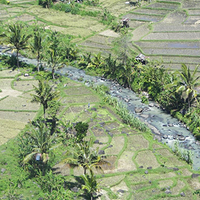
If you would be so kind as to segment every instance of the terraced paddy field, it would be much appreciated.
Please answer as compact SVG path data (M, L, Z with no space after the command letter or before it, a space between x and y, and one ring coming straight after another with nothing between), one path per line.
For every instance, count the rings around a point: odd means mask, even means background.
M191 169L190 165L180 159L165 145L158 143L149 132L141 132L123 123L119 116L115 112L114 108L102 102L102 96L96 93L90 88L81 83L75 82L69 79L65 79L65 81L55 83L62 94L62 108L59 113L59 117L66 121L77 122L81 121L90 123L86 138L92 137L96 141L93 147L99 149L109 164L102 164L103 173L95 170L100 189L100 195L99 200L110 200L112 199L126 200L138 199L136 200L153 199L199 199L198 193L194 193L200 189L200 181L199 174ZM10 90L10 94L6 94L6 98L3 98L5 91L1 92L0 111L0 123L1 133L0 138L1 144L6 143L0 147L2 155L7 153L6 145L11 142L16 143L15 139L9 140L16 136L24 127L27 121L34 119L40 107L30 102L30 97L24 96L28 91L32 92L32 86L37 84L33 77L24 77L22 74L20 80L16 81L15 76L19 73L15 71L5 70L0 72L1 81L5 84L1 84L2 89L5 88ZM83 168L71 168L62 162L58 162L54 167L56 173L60 173L66 176L66 180L73 184L77 176L83 173ZM1 176L3 182L9 174L14 178L16 173L11 173L9 167L9 160L2 156L0 158L0 168L5 169ZM30 182L27 189L25 185L16 191L24 196L30 197L29 187L33 184ZM31 194L31 199L37 199L38 192L36 188ZM4 192L0 189L0 196ZM35 109L30 112L33 105ZM87 106L89 101L90 107ZM17 101L20 97L21 101Z
M108 1L100 0L100 7L88 7L89 10L96 10L103 14L103 8L120 19L125 17L129 17L130 32L132 35L132 40L134 50L136 53L142 53L153 59L161 60L165 66L174 69L180 68L181 63L185 60L193 68L199 61L199 52L198 48L200 43L200 1L173 0L161 1L141 2L141 7L128 5L124 1L116 0ZM67 14L63 12L59 11L44 9L34 4L34 1L16 1L12 0L10 5L2 5L0 9L0 20L9 22L15 20L24 21L31 24L35 21L42 24L47 28L61 32L65 34L71 34L78 38L73 41L78 42L79 47L88 52L92 52L96 53L101 52L103 56L107 56L110 53L112 53L112 42L118 35L110 30L99 21L99 17L82 16ZM135 44L140 48L134 48Z
M63 108L60 116L64 117L66 121L89 121L89 130L86 137L92 136L97 141L95 146L100 148L105 154L106 158L110 165L103 166L104 174L100 174L96 172L101 189L102 196L99 198L103 200L116 199L134 199L138 200L151 199L199 199L200 180L198 172L193 171L187 163L179 159L167 146L160 144L149 136L149 133L142 133L124 124L109 106L101 107L101 97L89 89L82 85L68 80L67 84L67 88L62 88L65 93L65 97L61 100ZM145 2L140 8L126 5L124 1L117 0L105 1L100 0L100 3L104 6L114 15L121 18L126 16L130 18L130 32L133 33L131 43L133 47L138 46L140 50L137 53L141 52L153 59L161 60L166 67L170 67L172 70L180 68L180 64L184 62L193 69L200 61L199 51L200 41L200 1L173 0ZM34 5L34 1L11 1L10 5L0 5L0 20L4 22L18 21L23 21L30 24L36 21L48 28L76 36L79 42L78 45L86 51L95 52L102 52L106 57L112 50L112 41L120 35L110 30L95 17L80 17L53 10L49 11L38 6ZM30 103L32 88L32 84L36 84L34 80L23 80L17 81L13 79L18 72L2 71L0 74L0 84L2 91L0 94L0 140L2 144L15 137L24 127L28 121L34 119L39 109L39 105ZM79 168L71 169L62 163L58 163L55 167L58 171L64 175L68 175L72 182L74 181L74 175L81 175L83 170ZM0 168L8 169L4 161L0 161ZM6 146L1 146L1 154L6 154ZM7 170L2 176L2 180L11 173ZM91 107L87 108L90 101ZM76 91L82 91L81 95ZM9 163L9 159L5 162ZM27 193L31 192L27 189Z
M13 71L9 70L5 70L0 73L0 85L2 92L0 92L0 127L1 131L0 138L0 144L2 144L6 142L10 139L16 137L18 133L22 130L29 121L34 119L39 109L39 105L35 104L30 103L31 97L30 95L27 99L27 97L23 95L34 88L31 86L37 82L31 80L17 81L14 80L15 76L19 74L20 72Z

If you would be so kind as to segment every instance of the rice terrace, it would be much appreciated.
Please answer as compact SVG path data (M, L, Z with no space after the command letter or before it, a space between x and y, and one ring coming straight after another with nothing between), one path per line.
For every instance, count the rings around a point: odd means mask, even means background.
M198 66L200 62L200 0L140 0L136 1L114 0L9 0L0 0L0 163L0 199L17 200L67 200L76 199L85 200L89 199L108 200L143 200L178 199L195 200L200 199L200 94L200 70Z

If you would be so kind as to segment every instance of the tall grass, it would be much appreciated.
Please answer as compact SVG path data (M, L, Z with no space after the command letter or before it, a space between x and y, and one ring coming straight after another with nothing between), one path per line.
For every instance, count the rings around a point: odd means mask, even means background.
M173 152L179 157L184 160L189 164L193 164L193 152L190 150L185 149L180 146L178 142L174 142L172 148Z
M102 89L102 86L96 86L92 85L92 88L98 93L102 96L103 96L103 100L106 104L107 103L115 108L118 115L122 118L123 122L143 132L150 131L149 128L131 113L128 110L125 104L124 104L116 98L115 98L111 96Z

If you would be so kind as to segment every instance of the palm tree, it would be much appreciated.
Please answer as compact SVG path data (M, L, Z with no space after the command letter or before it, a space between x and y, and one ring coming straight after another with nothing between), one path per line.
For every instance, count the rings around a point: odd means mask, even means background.
M62 161L70 164L75 167L79 166L83 167L83 174L86 175L87 171L87 169L91 170L94 168L95 168L102 171L102 167L100 167L104 164L110 164L102 158L98 153L98 148L96 149L92 149L93 141L91 137L89 141L84 141L81 143L76 143L73 149L71 147L70 149L67 153L67 158Z
M82 179L83 178L85 184L83 186L82 184L82 189L87 190L87 191L89 194L91 198L91 200L95 199L94 198L93 194L97 191L98 191L98 184L96 180L96 176L95 178L94 174L92 170L90 170L90 178L89 175L84 175L86 174L82 175Z
M178 93L180 92L185 101L187 101L188 108L190 108L191 105L194 100L196 100L198 103L197 98L197 92L195 89L199 84L200 86L200 82L196 82L199 80L200 76L196 76L196 74L198 70L198 66L196 66L194 71L191 75L191 71L189 67L188 67L184 64L182 64L181 68L181 72L177 71L178 75L179 73L179 78L175 84L177 85L177 87L176 92Z
M29 38L33 35L29 34L27 35L23 33L23 25L18 23L17 24L13 24L8 26L10 34L8 39L8 41L10 44L11 45L9 49L16 50L17 64L18 69L19 67L19 51L25 49L29 47L27 45Z
M23 160L23 165L27 164L30 161L34 159L37 162L41 162L42 164L41 169L42 167L42 174L45 175L45 174L47 163L49 159L49 155L50 151L57 147L59 145L53 145L53 142L55 138L51 134L47 127L42 123L43 122L38 120L37 122L36 120L36 126L31 126L29 131L28 131L24 134L27 134L31 140L32 148L32 152L31 152L25 156L25 157Z
M116 74L117 66L117 60L112 58L110 53L108 57L108 58L105 59L105 68L104 72L105 71L104 75L105 77L109 77L114 78Z
M48 103L54 100L58 99L59 95L59 92L53 90L53 86L50 86L48 82L49 81L45 81L41 79L39 81L38 87L34 86L33 85L36 94L32 94L33 98L31 102L34 102L39 103L43 106L44 120L45 118L46 109L48 108Z
M60 61L61 59L59 51L59 47L60 41L58 39L58 34L57 32L53 32L48 38L49 44L50 42L49 49L47 52L48 54L48 63L49 65L52 69L52 78L55 79L55 73L56 67L60 66L61 61Z
M41 59L41 52L43 48L42 42L43 38L41 33L41 29L40 31L37 27L34 31L34 40L32 44L31 45L32 51L37 54L37 68L39 73L39 66L40 68L39 64Z

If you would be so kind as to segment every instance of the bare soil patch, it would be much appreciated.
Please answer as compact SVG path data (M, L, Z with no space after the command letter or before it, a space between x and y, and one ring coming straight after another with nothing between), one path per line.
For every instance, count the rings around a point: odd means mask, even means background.
M118 172L132 171L137 170L137 168L133 161L134 152L126 151L124 151L118 160L117 169Z
M163 19L163 17L161 16L145 15L140 14L134 13L136 14L128 14L123 17L128 18L131 20L148 21L151 22L157 22Z
M30 80L24 81L25 80L21 81L15 81L14 84L14 88L17 90L22 91L26 91L34 89L33 85L37 86L38 82L39 81L34 80Z
M87 39L86 41L91 41L95 43L106 44L111 44L111 43L113 40L113 38L106 37L98 35L94 35L96 36L93 36Z
M195 34L190 32L178 32L174 33L151 33L144 37L142 40L199 40L200 38L200 32L196 32Z
M170 13L163 19L162 23L168 23L172 24L170 23L180 24L185 21L186 18L188 17L185 12L181 11L177 11L175 12Z
M139 27L133 31L132 32L133 37L132 37L131 41L135 41L139 40L144 36L149 33L148 23L144 24L144 25Z
M160 149L156 150L156 153L160 154L161 156L166 157L173 156L173 152L172 154L168 149Z
M105 174L112 173L116 172L116 168L115 167L117 159L117 156L107 156L105 160L105 161L109 162L100 166L102 167L103 171Z
M146 55L151 55L153 54L158 55L162 55L162 56L166 55L170 55L174 56L172 55L188 56L199 56L200 52L200 50L198 49L191 49L187 48L189 49L177 48L178 49L172 48L148 48L144 47L143 50L143 51L145 54Z
M3 140L0 140L0 145L1 145L6 142L10 139L16 137L19 132L23 129L26 123L17 121L15 120L1 119L0 117L0 131L1 129L0 138L1 139Z
M143 149L147 149L149 146L149 142L141 135L131 135L128 137L127 150L132 151L140 150Z
M173 180L162 180L158 182L158 187L162 189L163 188L171 187L173 184L174 183Z
M111 30L108 30L104 31L98 34L101 35L108 37L112 37L116 38L119 37L119 34Z
M99 102L99 98L97 96L91 95L86 95L84 96L79 96L79 98L75 98L70 96L63 100L62 99L62 103L70 103L68 104L73 103L87 103L85 104Z
M103 135L103 137L107 136L107 135L104 130L105 129L103 129L99 127L94 127L91 129L93 133L96 137L102 137Z
M112 48L110 46L97 43L95 43L90 41L86 41L82 43L79 45L85 46L97 48L108 49Z
M33 103L32 103L29 101L20 97L16 97L10 96L5 99L1 101L0 108L2 110L38 110L39 108L39 104Z
M115 185L119 183L124 179L125 175L120 175L116 176L108 177L101 179L99 179L99 182L100 186L107 187L111 185Z
M106 155L118 155L123 148L124 146L124 137L122 136L115 136L117 137L113 137L111 142L109 146L105 151Z
M13 120L13 121L17 120L17 121L26 123L33 120L36 115L36 113L34 112L14 112L0 111L0 118L3 119Z
M138 164L139 166L143 166L144 168L151 167L154 169L159 167L160 165L157 161L156 157L154 155L151 151L142 151L140 152L139 152L135 160Z
M117 122L110 122L112 123L107 123L103 126L106 130L110 131L109 130L120 128L121 124L120 124Z
M157 10L142 8L140 8L132 12L137 13L146 14L153 15L151 14L161 15L165 15L170 11L163 10L159 10L155 9Z
M180 194L182 189L185 187L185 184L182 180L178 180L176 186L171 189L172 193L172 194L176 195Z
M20 21L28 21L36 19L34 18L36 17L26 14L22 14L24 15L18 16L13 20Z
M64 92L65 90L66 95L71 95L69 96L76 95L82 95L93 94L93 93L90 89L83 86L79 86L81 87L73 87L69 88L71 87L65 89Z
M164 8L170 10L174 10L178 8L180 6L176 4L162 3L153 3L155 4L151 4L146 7L149 8Z

